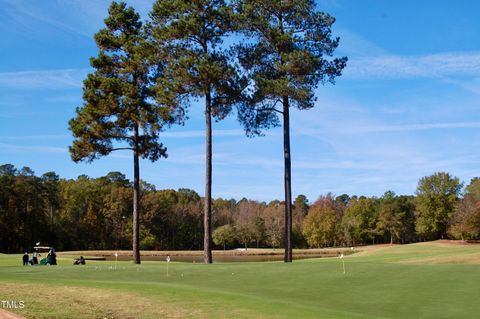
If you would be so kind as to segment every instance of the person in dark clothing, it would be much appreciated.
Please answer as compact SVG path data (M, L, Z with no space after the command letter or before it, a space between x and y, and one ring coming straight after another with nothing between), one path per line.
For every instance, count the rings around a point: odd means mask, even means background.
M56 259L56 255L53 249L52 248L49 252L48 256L47 257L48 263L51 265L55 265L57 264Z
M34 265L38 264L38 257L41 257L41 255L35 250L32 255L32 259L31 264Z
M23 262L23 264L24 266L29 265L29 256L27 252L26 251L22 258Z
M74 261L74 265L85 265L85 258L84 260L83 256L79 256L81 257L79 258Z

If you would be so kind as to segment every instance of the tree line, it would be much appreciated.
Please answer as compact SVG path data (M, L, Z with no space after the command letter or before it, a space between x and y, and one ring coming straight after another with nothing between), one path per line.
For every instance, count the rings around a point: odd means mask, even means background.
M93 70L84 82L83 91L84 104L76 109L76 116L68 123L74 138L70 151L72 160L89 162L118 150L130 150L133 154L133 228L132 238L134 262L140 263L141 202L140 158L156 161L162 157L167 157L167 149L159 140L163 130L174 124L184 124L190 100L203 100L206 132L205 185L203 234L204 261L211 264L212 228L212 120L220 121L235 111L248 136L261 135L263 130L283 124L284 168L284 187L285 191L284 220L285 262L292 262L292 204L289 113L291 107L310 110L316 101L315 90L320 84L334 83L346 65L347 57L335 58L334 54L340 39L332 36L331 29L335 19L328 14L317 10L314 0L281 1L245 0L156 0L148 17L142 20L139 14L124 2L112 2L103 28L93 36L100 52L90 60Z
M373 197L325 194L312 203L303 195L297 196L293 204L292 233L292 246L297 248L343 246L351 246L381 243L405 243L446 238L463 239L480 239L480 178L475 178L464 188L459 179L447 173L437 173L420 179L415 196L397 195L390 191L379 197ZM133 229L132 208L133 184L122 173L112 172L103 177L93 178L83 175L75 179L61 179L54 171L38 176L28 167L18 169L10 164L0 165L0 253L17 253L30 249L36 241L54 246L59 250L112 249L130 249ZM139 248L152 250L203 250L204 232L203 216L204 200L195 191L188 189L170 190L156 190L153 185L141 180L139 203L143 212L139 225ZM213 245L218 249L261 247L284 248L284 201L275 200L268 203L245 199L238 200L217 198L212 200Z

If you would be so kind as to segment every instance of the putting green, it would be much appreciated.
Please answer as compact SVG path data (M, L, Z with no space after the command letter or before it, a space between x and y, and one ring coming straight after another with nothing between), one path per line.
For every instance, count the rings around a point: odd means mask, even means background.
M480 311L480 306L477 301L480 278L480 245L456 245L437 243L423 243L399 246L367 247L357 254L345 257L346 274L343 274L342 260L335 258L302 260L289 264L278 262L215 264L211 265L176 263L170 263L168 278L166 272L166 262L145 262L138 267L128 262L118 262L116 268L114 262L87 262L87 266L72 266L70 258L59 258L59 266L20 267L21 255L0 255L0 299L22 301L26 306L21 309L5 309L32 318L70 318L76 315L81 318L283 318L477 318Z

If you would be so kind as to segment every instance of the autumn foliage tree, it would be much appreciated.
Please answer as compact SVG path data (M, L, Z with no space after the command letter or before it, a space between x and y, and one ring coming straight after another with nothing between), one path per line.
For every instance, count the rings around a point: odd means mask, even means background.
M181 118L182 112L177 108L174 100L157 102L154 84L163 71L158 62L153 64L150 59L152 50L143 31L142 23L139 16L132 7L127 7L124 2L113 2L109 8L109 15L105 20L105 27L95 34L95 41L99 49L98 57L90 58L94 72L88 75L83 85L83 106L76 109L76 117L70 120L69 126L74 138L73 144L70 148L71 157L75 162L84 161L90 162L117 150L129 150L133 152L134 175L133 188L133 254L135 263L140 263L139 244L139 227L140 177L139 158L145 158L154 161L166 156L166 148L159 141L159 134L166 124L170 124Z
M282 241L284 238L284 224L285 226L284 217L284 204L277 200L276 200L269 203L267 207L263 210L262 214L262 218L264 222L265 235L265 239L268 245L274 248L281 247Z
M480 202L474 199L472 195L468 194L455 205L455 209L454 213L449 222L448 233L455 238L463 240L468 239L476 239L480 234Z
M239 119L243 123L248 134L252 135L260 133L262 129L278 125L280 121L276 115L280 115L283 123L285 210L285 262L292 262L292 200L291 177L290 124L290 106L301 110L313 108L316 99L314 91L320 83L334 83L336 77L340 76L343 69L346 65L347 58L331 58L340 40L332 36L331 29L335 19L327 13L317 11L314 0L283 1L239 0L235 2L242 23L241 27L249 38L237 47L238 58L242 66L246 71L251 82L251 89L248 101L239 109Z
M464 240L467 239L477 239L480 235L480 178L473 178L468 186L462 199L457 202L452 216L449 221L449 225L448 234L456 238Z
M337 209L336 204L330 193L325 196L321 196L310 208L303 224L303 233L310 247L317 247L317 248L330 246L334 243L336 234L336 213Z

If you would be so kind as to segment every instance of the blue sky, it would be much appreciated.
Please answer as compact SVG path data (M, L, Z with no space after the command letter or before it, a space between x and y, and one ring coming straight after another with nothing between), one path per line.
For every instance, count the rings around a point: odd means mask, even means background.
M294 196L303 193L312 201L326 192L381 196L389 188L399 194L413 194L419 178L440 171L447 171L466 182L479 175L480 151L480 26L478 1L348 0L318 0L318 7L337 18L333 32L342 38L338 54L350 57L347 68L337 84L318 87L316 108L308 111L293 111L291 116L293 184ZM67 122L75 113L75 107L82 105L82 81L89 70L89 57L98 54L92 36L102 25L110 2L93 0L50 0L42 1L0 0L0 163L11 163L18 167L29 166L39 175L51 170L66 178L75 178L82 173L96 178L112 171L120 171L132 177L132 157L130 153L116 153L90 164L71 162L67 149L72 140ZM280 129L271 130L263 137L251 139L245 137L235 116L214 125L214 197L240 198L245 197L266 201L283 198L282 134ZM159 189L187 187L204 194L204 120L201 105L193 104L186 125L166 131L161 138L168 148L169 158L152 164L147 161L141 162L141 177ZM145 18L152 1L129 1Z

